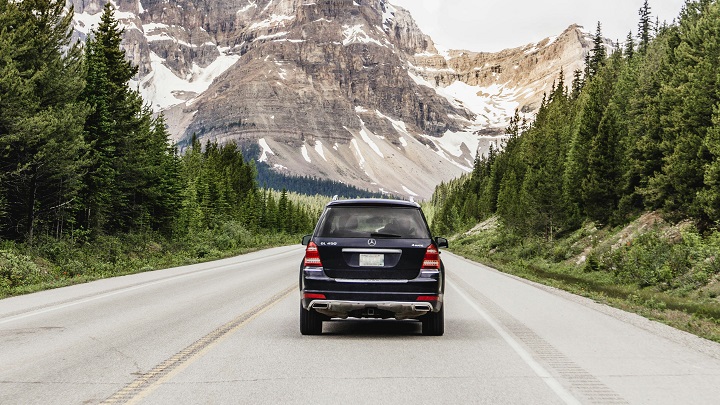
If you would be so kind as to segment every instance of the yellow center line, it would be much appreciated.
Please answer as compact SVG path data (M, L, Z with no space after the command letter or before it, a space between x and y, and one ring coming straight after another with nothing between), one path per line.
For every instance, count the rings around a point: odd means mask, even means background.
M161 385L171 379L205 354L224 339L256 318L297 289L297 285L292 285L273 296L268 300L246 312L201 338L176 354L162 362L146 373L138 377L101 403L105 405L116 404L135 404L146 397Z

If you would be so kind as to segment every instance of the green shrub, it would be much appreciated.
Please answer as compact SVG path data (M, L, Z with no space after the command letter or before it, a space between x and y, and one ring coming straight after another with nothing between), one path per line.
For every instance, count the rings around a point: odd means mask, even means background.
M679 245L672 245L667 241L662 239L658 232L652 231L637 237L631 244L618 249L611 253L611 267L620 281L627 283L637 283L640 287L651 286L669 282L678 272L687 272L686 256Z
M596 254L592 254L588 255L585 265L583 270L586 272L596 272L600 270L601 268L601 264Z
M42 276L41 270L32 260L29 256L17 254L15 252L7 250L0 250L0 290L4 293L14 288L33 284L39 282Z
M572 256L571 250L567 244L560 244L552 247L550 256L549 258L554 262L561 262L568 259Z

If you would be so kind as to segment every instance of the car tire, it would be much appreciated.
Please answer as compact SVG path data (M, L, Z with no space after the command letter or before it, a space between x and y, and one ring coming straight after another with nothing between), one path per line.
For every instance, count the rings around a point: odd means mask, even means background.
M302 303L300 306L300 330L302 335L318 335L322 334L322 328L323 316L316 311L312 309L307 310L303 308Z
M422 334L426 336L442 336L444 333L444 304L438 312L430 312L420 318L422 325Z

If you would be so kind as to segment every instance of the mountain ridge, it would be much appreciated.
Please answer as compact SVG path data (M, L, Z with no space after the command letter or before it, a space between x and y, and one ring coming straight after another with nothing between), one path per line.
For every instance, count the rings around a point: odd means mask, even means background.
M567 73L581 68L592 40L575 25L556 37L496 53L437 50L431 38L422 32L407 11L384 0L235 0L231 1L135 0L116 2L116 16L126 28L123 45L130 59L141 68L136 84L147 101L166 115L173 138L182 147L194 133L201 140L260 145L262 152L258 158L283 174L320 176L370 190L428 199L435 185L469 171L477 154L485 153L491 144L499 148L507 121L517 108L531 117L562 67ZM85 36L104 0L75 1L77 37Z

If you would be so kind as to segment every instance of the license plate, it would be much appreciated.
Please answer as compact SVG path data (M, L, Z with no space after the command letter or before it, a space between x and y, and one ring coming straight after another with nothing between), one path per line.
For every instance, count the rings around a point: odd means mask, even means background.
M363 267L384 267L384 254L359 254L359 265Z

